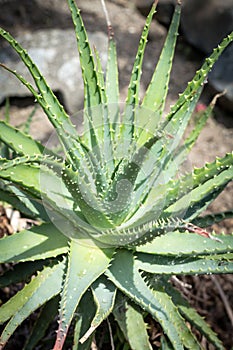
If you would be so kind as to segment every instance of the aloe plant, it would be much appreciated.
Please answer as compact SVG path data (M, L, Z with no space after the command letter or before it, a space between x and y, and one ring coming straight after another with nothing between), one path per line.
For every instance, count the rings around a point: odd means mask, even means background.
M0 121L0 140L9 153L0 157L0 195L3 200L10 203L24 214L36 219L40 224L0 239L0 261L12 265L0 278L1 287L21 281L22 288L0 307L0 321L5 324L0 339L0 350L4 347L19 325L31 314L39 308L38 318L23 350L34 349L58 313L58 323L53 350L64 350L69 328L73 336L72 349L90 349L92 338L99 325L112 313L131 349L152 349L147 333L147 326L144 319L148 313L160 324L164 332L161 342L161 349L200 349L201 346L186 321L196 328L218 349L224 349L221 341L195 310L190 307L180 293L171 283L171 276L187 274L228 273L233 272L233 235L215 234L205 228L227 217L232 217L233 211L208 215L203 214L208 205L219 195L233 176L233 154L229 154L188 172L185 166L188 156L213 108L214 102L201 114L194 128L182 142L184 133L200 96L207 75L222 52L233 39L233 33L226 37L207 59L166 116L164 111L180 16L180 3L177 4L168 34L153 76L143 99L139 100L140 77L149 28L156 9L156 1L146 20L135 59L125 105L119 104L117 57L113 32L109 23L109 36L108 59L105 76L102 70L98 52L92 53L80 12L73 0L68 0L74 24L84 84L83 133L78 133L70 118L48 85L38 68L26 52L9 33L0 28L1 36L6 39L27 67L34 81L34 86L9 67L1 66L14 74L32 93L52 124L62 150L58 152L40 143L5 121ZM44 340L43 349L51 348Z

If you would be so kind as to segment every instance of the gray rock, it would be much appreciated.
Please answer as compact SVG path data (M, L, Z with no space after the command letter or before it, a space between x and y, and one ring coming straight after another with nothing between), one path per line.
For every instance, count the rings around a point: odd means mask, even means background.
M181 23L184 34L187 38L187 40L199 49L206 53L210 53L215 46L220 42L225 35L232 31L233 27L233 0L226 0L222 1L216 0L189 0L184 3L182 11Z
M219 59L209 76L209 81L210 83L216 91L222 91L226 90L226 92L221 101L224 107L232 111L233 111L233 45L231 44L225 51Z
M213 48L217 46L222 39L233 30L233 0L226 0L222 1L216 0L189 0L184 3L181 21L182 29L185 37L191 44L206 54L210 54ZM232 43L224 52L219 60L215 65L209 77L209 81L216 91L220 91L227 89L225 102L225 106L232 109L233 105L233 48ZM227 99L229 103L227 106Z
M174 9L176 2L176 0L159 0L157 7L156 19L167 27L170 24ZM147 16L154 2L154 0L133 0L133 2L139 11L145 16Z
M27 50L29 54L38 66L52 90L62 94L66 108L71 114L76 112L83 106L83 85L75 35L73 30L66 30L51 29L47 30L43 30L32 33L27 32L16 39ZM21 97L30 95L29 91L21 84L17 80L13 75L2 69L0 71L0 103L7 97ZM27 69L19 58L9 46L4 44L0 52L0 62L15 70L26 78L30 83L32 80ZM89 33L89 37L91 45L95 45L100 53L102 61L106 65L107 57L107 35L101 32Z

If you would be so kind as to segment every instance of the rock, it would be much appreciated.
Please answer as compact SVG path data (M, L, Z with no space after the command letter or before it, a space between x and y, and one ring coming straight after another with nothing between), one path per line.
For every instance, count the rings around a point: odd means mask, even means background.
M174 9L174 6L176 2L176 0L159 0L158 5L157 3L156 19L161 23L167 27L170 24ZM139 0L133 0L133 2L137 8L140 12L142 15L147 16L154 2L154 0L143 0L145 1Z
M217 46L222 39L233 30L233 0L226 0L222 1L216 0L189 0L184 3L182 14L181 23L183 33L187 40L189 42L194 46L205 53L205 55L210 54L213 48ZM225 106L228 108L233 109L233 45L231 44L224 52L219 60L215 65L209 76L209 81L216 91L221 91L227 88L227 92L225 96ZM229 102L227 105L227 99Z
M159 0L157 8L157 20L161 23L167 27L170 25L174 10L176 2L176 0Z
M75 35L73 29L67 30L50 29L48 30L42 30L34 32L27 32L17 37L17 41L27 50L29 54L38 66L53 91L58 92L62 94L66 109L73 114L82 108L83 102L83 86L80 67ZM0 103L7 97L22 97L30 95L29 91L23 86L17 80L11 73L1 69L0 74ZM0 62L13 69L25 77L28 81L33 82L26 68L16 53L10 48L8 44L5 45L1 50L0 55ZM107 59L107 35L101 32L89 33L89 41L96 46L100 54L102 62L106 63Z
M224 36L230 32L233 28L233 0L226 0L222 1L216 0L190 0L185 2L182 10L182 14L181 23L184 34L189 42L196 47L205 53L211 53L212 49L221 41Z
M225 95L221 98L221 102L223 106L227 109L231 111L233 111L233 45L231 44L225 51L219 59L209 76L209 81L213 88L217 91L222 91L226 90L226 91Z

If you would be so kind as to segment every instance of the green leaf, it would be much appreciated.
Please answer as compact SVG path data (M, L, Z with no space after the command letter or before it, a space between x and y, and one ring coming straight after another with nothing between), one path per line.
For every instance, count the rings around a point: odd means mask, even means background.
M0 263L9 262L19 262L37 260L44 259L66 253L68 249L68 240L55 226L50 223L45 223L39 226L34 226L29 230L24 230L17 233L11 236L3 237L5 238L0 239Z
M61 300L61 308L59 318L59 326L58 328L56 342L54 346L54 350L61 350L65 341L69 326L82 296L91 284L105 271L109 264L113 251L109 249L101 249L93 245L88 245L89 241L80 243L79 241L71 240L68 267Z
M7 40L20 56L22 60L28 68L38 88L40 93L37 92L32 85L16 72L1 64L0 65L1 66L9 71L13 74L25 85L38 101L54 127L59 139L64 147L65 155L72 163L74 167L87 170L89 167L90 160L87 154L87 150L79 138L75 128L70 119L49 87L36 66L27 53L16 41L10 34L0 28L0 34Z
M80 11L73 0L68 0L68 4L71 11L73 21L75 28L76 37L78 46L80 61L85 89L89 88L88 89L88 98L91 100L86 100L86 107L88 108L93 107L102 103L101 94L102 96L101 89L101 85L98 80L98 76L96 72L94 58L90 47L89 42L85 28L82 19L80 15ZM84 97L87 98L87 96Z
M186 100L191 98L191 96L195 96L195 95L202 84L204 84L206 78L208 74L211 70L214 64L227 46L232 42L233 38L233 32L231 32L218 46L218 47L214 49L212 54L207 58L205 60L202 66L196 73L191 82L189 82L187 87L183 93L181 94L179 98L175 104L171 109L171 112L168 114L167 119L168 121L172 119L173 117L181 107L181 106L185 104Z
M193 307L191 307L188 303L182 296L179 291L173 288L168 282L164 281L163 281L166 292L172 297L172 299L177 306L180 312L185 318L190 323L203 334L204 334L207 339L219 350L223 350L224 348L221 341L220 341L215 333L206 322L203 317L200 316Z
M0 322L2 323L11 318L5 327L1 335L0 342L1 345L4 346L17 327L34 311L39 307L45 303L56 295L60 292L62 284L62 278L64 270L64 261L63 261L51 267L47 267L42 271L27 285L6 303L0 307Z
M180 155L186 151L187 154L189 152L194 145L204 126L205 126L208 119L210 117L215 105L217 96L219 95L216 95L215 97L209 105L204 112L198 113L195 114L193 120L194 118L194 126L192 130L189 134L184 141L184 144L180 147L176 153L175 158L175 159L181 156Z
M69 219L70 230L75 231L74 225L75 227L78 223L81 227L90 227L90 225L85 224L82 214L80 219L78 210L73 211L73 200L64 183L62 177L63 169L62 165L58 162L45 156L36 155L30 157L28 156L16 158L12 161L0 160L0 178L6 179L23 188L25 192L32 198L43 202L46 207L48 215L54 220L60 220L60 221Z
M221 261L209 258L195 256L195 257L190 256L174 257L165 257L157 255L151 257L151 254L138 253L135 264L139 269L150 273L157 274L179 275L180 274L195 275L193 274L220 273L233 273L233 262Z
M204 211L207 207L217 196L227 184L229 182L233 179L233 165L228 165L229 169L224 170L220 173L215 175L203 184L200 181L199 185L180 199L176 201L173 205L169 206L164 212L163 217L167 217L171 215L171 214L178 217L180 216L180 213L182 213L185 220L190 221ZM208 180L208 171L206 177Z
M42 154L45 150L44 146L37 141L34 140L29 136L25 134L19 130L9 125L5 122L4 121L0 121L0 140L3 142L14 151L18 154L29 155Z
M171 177L176 174L178 169L183 165L187 158L188 154L192 148L195 144L200 134L212 112L215 105L216 101L220 94L216 95L210 104L206 109L204 112L198 113L195 114L193 119L195 120L195 124L192 130L181 145L182 146L179 146L169 163L169 173Z
M0 160L0 178L11 181L17 185L23 186L31 196L43 200L43 203L51 212L51 208L55 213L51 215L60 217L60 220L69 219L70 225L72 222L71 230L75 230L74 227L78 225L89 230L93 230L83 217L85 216L87 220L94 226L101 227L112 227L113 225L107 215L102 208L102 204L93 190L91 183L80 174L67 167L58 159L54 159L48 156L35 155L16 158L12 161ZM28 179L26 183L24 179Z
M178 319L178 324L177 324L179 333L182 339L182 345L183 343L185 349L191 349L189 350L195 349L200 350L201 348L201 344L197 341L196 337L192 332L186 323L186 321L182 318L183 322L184 321L183 325L179 321ZM165 293L168 298L169 302L173 305L175 305L176 310L179 316L180 314L177 305L173 304L173 300L171 299L169 294L167 294L165 287L164 289L164 284L167 284L167 279L162 277L163 278L156 278L155 274L151 275L146 273L144 273L148 284L150 285L154 293L159 292L157 291ZM170 315L170 317L174 318L174 315ZM177 348L172 344L175 350ZM178 326L179 322L181 326ZM174 321L175 323L175 318Z
M161 255L172 255L176 256L191 255L200 255L213 253L214 254L226 253L232 251L233 247L233 235L227 235L219 234L215 236L218 240L211 239L203 237L199 235L193 233L181 232L170 232L163 236L155 238L154 240L143 245L136 247L136 251L141 252L152 254Z
M115 307L113 311L114 316L120 328L128 342L131 348L137 350L153 350L148 338L147 327L144 321L143 317L142 312L136 305L125 298L122 294L118 295Z
M75 172L68 168L63 169L63 178L66 185L68 189L74 200L74 210L76 214L76 208L81 209L82 214L87 222L92 226L93 230L97 229L110 228L114 226L111 220L100 199L97 195L93 190L91 184L86 181L80 174L79 171ZM81 223L81 227L85 224Z
M109 112L110 124L112 128L112 140L116 135L116 125L119 120L119 85L118 72L117 57L116 46L113 33L112 28L109 28L109 33L108 52L108 56L106 72L106 94Z
M43 221L49 221L49 219L45 209L43 205L39 200L31 198L22 188L20 189L7 180L2 180L4 181L0 181L0 196L1 200L11 204L13 208L17 210L22 214L23 214L28 218L37 218Z
M140 80L142 69L142 64L150 25L155 12L156 4L155 2L152 6L151 10L147 17L146 21L140 40L137 53L135 58L128 90L128 96L127 94L125 109L122 117L121 132L121 136L120 134L121 139L124 143L125 150L128 149L134 137L135 115L135 109L138 107L139 99Z
M116 288L111 282L107 280L105 276L101 276L92 284L91 288L96 306L96 313L91 323L90 327L80 340L81 343L84 343L95 330L101 323L102 321L108 317L108 316L112 311L114 305L116 292Z
M58 310L59 303L59 299L58 295L47 302L43 307L35 323L31 333L27 339L27 341L23 349L24 350L34 350L39 341L44 337L49 326L52 321L54 320Z
M93 122L96 118L96 112L95 107L92 111L92 108L96 106L101 105L106 102L106 97L102 80L102 74L100 78L100 76L96 70L93 56L85 28L82 19L80 15L80 11L73 0L68 0L68 4L71 11L73 22L74 23L76 36L83 79L84 85L84 91L85 95L84 104L84 109L87 110L88 118L84 118L84 132L86 143L87 146L95 149L98 154L100 158L99 159L103 165L103 160L101 154L97 150L99 146L103 142L102 133L104 127L104 132L110 135L109 130L109 122L106 114L106 120L102 120L102 123L99 125L97 130ZM84 113L84 117L87 115ZM89 133L90 137L87 136Z
M186 102L177 112L173 117L173 119L165 126L163 125L161 130L162 136L151 148L146 160L142 165L136 185L135 195L131 205L131 210L129 210L130 216L130 222L137 222L137 220L141 221L144 215L148 212L152 212L152 216L146 217L146 221L153 218L153 206L157 213L158 207L161 212L161 203L163 204L167 199L162 192L162 199L158 198L157 189L160 191L159 194L161 196L161 183L166 194L168 190L167 182L174 182L174 169L170 175L169 168L169 164L172 159L175 150L181 141L183 135L200 95L202 87L200 87L198 92L195 97L188 100ZM177 164L176 171L179 169L179 164Z
M178 32L178 27L179 25L181 8L180 4L177 4L173 17L164 46L151 81L144 98L142 102L142 107L158 112L160 116L163 112L166 96L167 96L168 86L172 64Z
M96 122L92 123L92 127L97 131L99 138L98 145L96 143L94 153L98 152L99 156L98 158L101 160L100 154L103 156L103 164L107 172L108 178L110 178L114 169L114 163L112 145L112 134L110 124L110 119L109 110L107 102L107 98L105 90L105 85L104 76L99 55L97 50L95 47L96 65L97 79L100 85L102 96L102 100L104 103L97 108L100 110L101 118L100 125L96 126ZM93 113L93 109L89 109L91 114ZM94 120L98 119L94 114ZM97 146L99 147L97 151Z
M7 40L12 47L19 55L21 59L30 72L39 91L40 95L34 95L37 99L39 103L43 99L44 106L43 108L46 113L50 119L51 123L60 130L64 130L67 134L76 135L76 131L71 122L68 116L65 111L43 77L38 68L29 56L27 52L21 46L11 35L1 28L0 29L0 34L3 38Z
M101 101L105 102L106 103L107 99L106 101L105 86L104 73L102 67L100 56L98 51L96 47L94 45L94 53L95 63L96 61L95 67L97 78L97 80L100 86L101 97ZM87 37L86 38L87 40Z
M190 349L199 349L199 347L189 331L174 305L166 293L160 289L156 290L149 289L141 276L134 262L134 258L132 252L125 250L119 250L115 256L115 258L106 273L106 274L117 287L137 304L150 313L162 326L170 340L176 350L183 350L183 340L185 340L185 347L186 345L186 340L191 343L193 347L187 347Z
M176 216L180 215L179 210L183 217L186 210L194 203L198 205L204 197L205 191L209 197L206 198L210 200L214 199L221 189L225 181L228 182L232 177L232 169L233 155L230 153L221 158L217 157L215 161L211 163L207 163L201 168L194 169L192 173L185 174L178 179L171 178L170 181L152 187L148 196L143 204L132 217L128 223L132 222L135 224L146 222L155 218L161 213L162 217ZM203 210L201 205L200 210L195 212L197 214ZM169 165L167 171L169 175ZM176 206L181 209L175 209ZM202 205L206 205L204 201Z
M62 181L61 176L59 177L52 171L41 164L43 161L46 162L47 157L42 157L39 155L35 155L33 156L28 156L16 158L10 161L6 161L0 162L0 177L3 179L8 180L18 185L23 186L23 189L28 191L32 197L41 198L41 196L48 199L50 203L54 202L55 208L57 203L63 203L63 205L68 202L63 199L69 197L69 193L66 188L66 187ZM62 169L60 164L55 162L51 160L52 166L59 167ZM72 208L72 205L69 206Z
M110 209L113 213L111 216L112 221L117 225L121 223L128 213L130 204L134 196L134 188L137 177L142 168L143 164L147 158L148 154L153 147L161 137L159 135L155 135L155 136L151 138L141 147L137 150L131 154L130 159L123 159L116 172L115 173L111 186L108 190L107 195L105 199Z
M90 350L91 347L92 337L91 335L82 345L79 340L82 336L83 335L87 332L95 315L96 311L96 306L93 299L93 296L90 290L87 290L81 299L76 311L76 316L74 316L75 325L74 334L74 340L72 350Z
M106 73L106 92L108 105L112 104L116 104L118 107L119 97L119 88L118 75L117 54L116 49L116 45L113 34L112 29L109 29L110 33L109 32L108 53L108 57ZM114 121L116 122L118 119L118 114L114 115L115 114L110 114L111 122L114 126Z
M37 218L41 219L45 221L48 221L48 217L45 211L43 206L38 202L33 200L34 199L29 199L27 194L15 187L11 185L9 186L7 181L4 182L0 181L0 195L1 201L9 203L13 208L17 210L22 214L23 214L28 218Z

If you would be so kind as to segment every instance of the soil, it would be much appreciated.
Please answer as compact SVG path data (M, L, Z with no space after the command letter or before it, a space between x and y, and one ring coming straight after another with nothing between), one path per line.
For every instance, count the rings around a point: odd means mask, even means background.
M232 318L233 300L233 276L229 275L219 276L184 277L178 286L191 303L207 320L223 340L225 348L230 350L233 346L233 322ZM72 27L69 11L65 0L50 0L46 1L38 0L0 0L0 25L15 35L28 30L33 31L44 28L67 28ZM123 0L111 0L107 4L116 38L119 56L120 78L121 98L124 99L139 38L145 19L130 1ZM211 161L217 156L221 156L228 152L232 152L233 146L233 117L218 103L213 116L209 120L191 154L190 162L195 166L200 166L207 161ZM178 41L171 80L167 108L176 100L178 93L182 92L188 82L193 76L203 59L202 55L187 44L181 36ZM142 81L142 93L146 89L166 33L166 28L154 21L152 27L145 58ZM101 30L106 32L106 24L100 2L96 0L79 0L78 4L81 9L84 21L89 31ZM24 122L33 108L27 96L23 100L15 99L12 95L10 112L12 121L16 126ZM231 183L213 204L208 209L209 213L233 209L233 184ZM32 135L42 141L48 137L49 125L46 121L42 112L37 109L32 128ZM233 219L228 219L213 228L218 232L233 233ZM205 105L209 103L214 94L211 88L206 86L200 102ZM2 223L10 223L5 219L3 209L1 209L0 233L7 229ZM204 349L213 349L203 338L202 343ZM5 114L3 105L0 110L0 119Z

